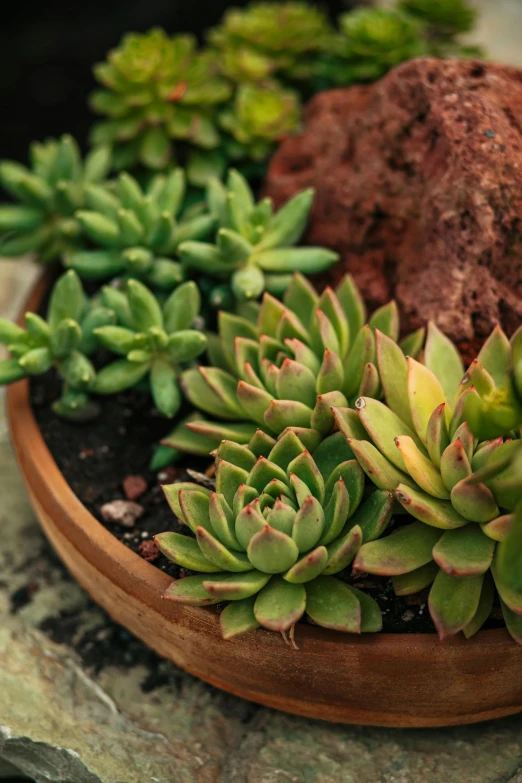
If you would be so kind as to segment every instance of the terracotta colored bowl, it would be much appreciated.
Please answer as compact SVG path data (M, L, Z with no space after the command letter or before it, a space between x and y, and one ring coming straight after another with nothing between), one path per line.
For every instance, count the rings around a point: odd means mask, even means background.
M45 444L29 403L29 384L24 380L11 386L8 392L8 416L17 457L35 512L49 540L75 578L112 617L162 655L190 673L226 691L270 707L305 716L348 723L402 727L442 726L482 721L522 711L522 649L513 642L505 630L482 631L469 641L459 637L440 644L434 634L409 635L385 634L355 637L303 624L296 627L297 652L289 648L278 634L261 630L227 643L220 636L218 615L214 609L185 607L161 600L170 578L124 546L90 514L71 490ZM36 309L46 286L41 281L32 292L25 309Z

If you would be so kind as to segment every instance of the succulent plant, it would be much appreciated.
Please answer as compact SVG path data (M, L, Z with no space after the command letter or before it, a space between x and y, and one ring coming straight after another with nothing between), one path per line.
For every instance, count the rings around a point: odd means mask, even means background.
M232 160L240 160L246 158L260 162L268 158L276 144L288 136L299 131L301 124L301 105L299 97L295 91L283 87L275 82L261 84L243 84L238 87L233 100L219 115L219 126L230 135L231 139L224 141L227 157Z
M102 326L94 330L95 336L104 347L123 357L105 366L98 372L93 388L94 393L102 395L112 395L134 386L148 376L151 395L157 409L168 418L174 416L180 408L181 398L178 382L180 367L189 363L201 354L207 345L205 335L192 328L200 308L200 296L196 285L192 281L184 283L174 290L162 307L152 292L139 281L131 279L126 282L125 293L108 287L103 290L103 301L117 313L119 325Z
M436 31L445 35L453 35L468 32L472 29L476 18L476 11L467 0L399 0L398 7L405 12L415 17L424 23L436 29Z
M513 521L513 513L522 493L522 472L511 464L513 453L519 448L515 440L503 443L502 438L479 442L473 435L465 418L466 400L477 395L476 388L491 378L501 379L505 373L506 339L498 326L486 342L474 363L465 375L458 351L434 324L429 324L423 365L411 358L406 359L388 337L377 332L377 362L386 403L363 395L355 402L355 410L334 408L334 416L362 468L377 487L393 492L397 501L417 521L392 533L380 542L369 544L361 549L354 564L355 570L392 576L396 592L402 595L415 592L430 585L429 608L441 639L463 630L467 637L477 632L490 614L494 595L489 569L504 605L506 623L516 638L522 642L522 621L514 620L511 613L522 614L522 592L516 595L507 584L510 578L498 564L497 542L505 541Z
M318 9L305 2L291 2L279 3L257 2L244 9L232 8L225 15L220 25L210 31L208 37L210 44L218 49L224 73L235 82L253 82L263 80L276 74L291 80L307 78L314 63L314 53L327 46L331 35L331 30L326 16Z
M54 367L64 382L63 395L53 406L55 411L64 418L83 420L91 418L98 413L97 408L87 395L94 387L96 373L93 365L88 357L93 353L97 346L95 334L97 327L113 325L117 318L111 309L101 306L90 306L76 272L70 271L62 275L54 285L51 295L46 320L34 313L25 313L25 329L5 319L0 319L0 342L6 345L11 354L11 358L0 360L0 385L8 384L29 376L40 375Z
M376 80L397 64L409 59L426 53L427 49L422 36L422 25L414 18L395 8L361 8L342 14L339 18L340 33L334 38L328 52L321 58L322 62L319 70L326 81L338 85L347 85L355 82Z
M293 431L288 430L276 441L259 431L246 447L224 440L217 451L216 491L212 492L197 484L181 483L165 486L164 491L172 510L194 535L189 537L171 531L154 537L159 549L178 565L200 573L175 581L167 590L163 598L181 603L203 606L228 602L221 616L221 630L225 639L232 639L260 626L292 636L295 624L305 613L311 621L325 627L352 633L379 631L382 623L380 610L373 599L334 576L350 565L362 541L370 541L379 536L389 521L392 505L391 492L376 491L361 505L365 476L349 450L335 435L323 442L313 457Z
M130 33L125 36L118 47L110 52L106 61L94 67L94 75L104 88L91 95L91 106L95 111L109 118L93 128L92 139L93 144L108 144L114 147L114 161L117 168L127 168L139 163L148 168L161 169L178 157L178 144L185 144L189 148L211 152L220 146L221 141L216 122L216 109L231 96L231 86L219 73L215 56L210 52L197 52L195 39L188 35L169 36L162 30L157 28L145 33Z
M293 247L303 234L312 204L314 192L310 189L302 192L293 198L274 214L271 199L264 199L256 204L253 193L246 179L235 170L230 170L226 187L215 179L209 184L207 200L211 211L217 218L218 228L214 244L192 241L183 242L179 247L179 253L184 266L230 285L233 295L240 300L256 299L266 290L279 295L284 291L295 271L314 273L326 269L338 259L338 255L330 250L314 247ZM210 302L221 306L223 284L217 286L216 296L210 295Z
M522 426L522 328L521 326L509 341L499 328L495 330L495 346L496 370L494 374L484 372L484 368L474 363L469 370L475 374L480 373L481 382L476 384L477 395L473 395L466 401L465 414L473 433L482 440L511 434Z
M35 252L42 263L51 262L78 246L81 227L75 217L75 212L84 205L86 187L103 181L110 167L110 155L107 148L100 148L90 153L83 163L77 144L71 136L65 135L59 139L33 144L30 149L31 169L13 161L0 162L0 184L19 203L0 205L0 256L19 256Z
M289 283L282 302L268 294L264 295L256 324L244 318L225 312L219 314L219 338L209 336L209 353L214 366L193 368L182 374L181 383L186 396L196 408L226 422L193 421L176 429L164 442L171 447L204 455L224 437L232 437L226 432L231 423L254 423L272 435L281 433L288 426L300 426L307 448L314 449L320 439L332 431L334 424L331 406L348 406L361 394L380 397L381 384L375 361L375 328L379 327L393 344L399 333L398 311L394 302L376 311L367 325L364 304L352 279L345 276L334 293L329 287L319 296L303 275L295 274ZM422 331L410 336L404 344L405 350L416 353L422 345L423 335Z
M79 250L68 257L67 264L86 280L102 280L119 276L141 279L155 288L170 290L180 283L183 277L181 265L172 259L179 244L188 239L205 238L215 226L215 218L204 212L178 216L182 208L185 192L185 174L180 168L167 174L157 174L144 191L130 174L122 173L115 184L90 186L85 190L86 209L76 212L76 218L84 232L101 249Z

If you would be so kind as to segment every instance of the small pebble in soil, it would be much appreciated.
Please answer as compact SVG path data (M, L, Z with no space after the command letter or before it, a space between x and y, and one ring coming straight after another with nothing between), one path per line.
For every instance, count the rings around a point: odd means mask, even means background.
M140 505L132 501L126 500L114 500L101 506L100 511L102 517L105 522L118 523L128 527L133 527L136 521L144 512L144 508Z
M140 498L147 490L148 486L146 481L141 475L128 475L123 482L123 490L126 497L129 501L134 501Z

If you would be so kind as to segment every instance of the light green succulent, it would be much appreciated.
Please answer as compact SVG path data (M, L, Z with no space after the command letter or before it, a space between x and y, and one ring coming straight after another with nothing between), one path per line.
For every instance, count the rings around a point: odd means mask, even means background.
M404 61L427 53L427 48L422 36L422 25L414 18L394 8L361 8L342 14L339 18L340 33L333 39L328 52L322 57L320 72L325 82L340 86L356 82L375 81L396 65Z
M232 8L226 13L220 25L210 31L208 37L210 44L218 49L224 72L235 82L253 82L263 80L277 74L291 80L307 78L313 68L314 54L327 46L332 33L326 16L321 10L303 2L291 2L279 3L257 2L244 9Z
M180 214L185 196L185 174L180 168L169 173L154 175L146 189L142 189L134 178L127 173L122 173L115 184L91 186L86 189L85 196L87 208L76 213L76 219L87 237L96 245L96 249L76 251L67 258L67 264L86 280L102 280L120 276L141 279L154 288L170 290L182 281L183 275L180 263L173 260L179 245L189 239L207 238L216 223L215 218L202 210L197 214Z
M155 540L161 552L180 566L200 573L174 582L163 595L165 599L185 604L201 606L228 602L220 617L222 634L225 639L235 638L260 626L293 637L294 625L306 614L311 621L321 626L350 633L375 632L382 628L381 612L374 599L334 576L350 565L362 541L371 541L382 533L391 517L392 493L376 491L361 505L364 486L363 473L349 451L325 440L312 457L295 433L288 430L276 441L259 431L247 446L224 440L217 452L216 492L212 492L197 484L181 483L165 486L164 491L173 511L192 532L192 537L169 532L156 535Z
M219 314L219 336L209 337L209 354L214 366L193 368L182 374L181 385L192 406L224 422L199 420L180 425L164 442L171 447L199 454L207 454L224 438L232 438L244 443L252 434L252 428L258 426L271 435L277 435L289 426L301 428L300 438L312 451L321 439L333 431L334 423L331 406L349 406L360 394L381 397L381 383L377 369L375 329L380 329L392 343L399 336L399 321L397 307L393 302L375 312L367 324L364 304L352 279L346 275L335 291L328 288L319 296L308 281L300 275L294 275L281 302L268 294L264 296L256 323L224 311ZM417 353L423 344L423 330L409 336L403 346L408 352Z
M475 388L490 378L501 380L505 373L508 341L497 327L466 374L456 347L433 325L429 324L423 364L403 356L394 343L382 335L377 335L377 362L386 403L362 395L355 403L356 410L333 408L336 422L369 479L379 488L391 491L406 512L417 520L382 540L362 548L354 564L359 571L393 576L396 592L401 595L412 593L431 585L428 608L441 638L463 631L469 637L479 630L490 614L494 598L493 582L488 574L490 570L502 602L507 626L517 640L522 642L522 592L514 594L512 573L501 565L502 543L509 538L517 504L522 497L522 472L512 459L519 446L515 441L503 442L502 438L480 442L473 435L465 418L466 400L478 396Z
M108 116L107 120L96 125L91 136L93 144L110 144L114 149L114 161L117 168L127 168L137 164L153 169L162 169L170 162L178 159L178 145L186 145L188 150L194 149L211 152L220 146L221 141L216 122L216 110L231 96L231 85L219 74L215 56L210 52L197 51L195 39L188 35L168 36L163 30L156 28L146 33L131 33L126 35L118 47L110 52L106 61L94 67L94 76L104 87L91 96L91 106L96 112Z
M436 32L448 36L469 32L473 27L477 14L476 9L466 0L399 0L398 7L405 12L415 17L425 24L435 28Z
M98 346L95 332L98 327L114 324L116 320L115 313L110 308L90 305L85 295L80 280L74 271L68 271L59 278L52 289L46 320L34 313L25 313L25 329L5 319L0 319L0 342L6 345L11 354L11 358L0 360L0 385L8 384L29 376L40 375L54 367L64 382L62 396L53 406L55 411L63 417L75 420L86 420L98 414L97 406L90 400L88 394L94 387L96 375L94 367L89 358Z
M200 355L206 347L206 337L192 327L199 312L200 298L195 282L187 282L176 288L161 307L153 293L140 282L132 279L127 282L124 293L113 288L105 288L102 295L104 303L116 312L119 325L103 326L94 330L95 336L104 347L123 357L102 368L98 373L92 389L94 393L101 395L113 395L136 385L148 376L151 395L157 409L165 416L170 418L178 412L181 402L178 379L181 369Z
M302 192L289 201L275 215L271 199L264 199L256 204L249 182L236 171L230 170L226 187L215 179L209 184L207 200L211 213L217 217L218 230L213 244L187 240L179 246L180 257L189 274L194 270L229 285L234 296L239 300L257 299L265 289L276 294L282 293L288 285L293 272L315 273L325 270L338 259L338 255L330 250L314 247L294 247L304 232L312 204L314 192L310 189ZM217 298L210 294L211 303L222 307L222 284L217 287Z
M231 138L224 141L227 157L232 160L250 159L259 162L265 161L274 149L276 144L290 135L297 133L301 126L301 105L299 97L293 90L285 88L276 82L261 84L243 84L238 87L233 100L219 115L219 125Z
M0 205L0 255L7 257L20 256L34 252L40 262L47 263L58 259L68 252L81 245L81 226L75 218L76 211L85 205L85 188L104 181L110 167L110 156L108 148L100 148L90 153L83 162L77 144L71 136L65 135L58 140L49 140L43 143L34 143L30 149L30 169L14 161L1 161L0 166L0 185L19 203Z
M502 435L511 435L522 426L522 328L521 326L509 341L499 328L494 329L494 351L497 364L495 374L488 373L478 360L471 365L469 372L475 386L477 393L467 400L465 411L467 419L474 434L481 439L492 438Z

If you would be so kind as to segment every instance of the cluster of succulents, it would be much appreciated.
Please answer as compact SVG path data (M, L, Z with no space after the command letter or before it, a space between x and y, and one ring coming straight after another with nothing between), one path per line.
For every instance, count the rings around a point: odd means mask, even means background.
M321 89L379 78L390 68L411 57L428 54L442 56L473 53L460 46L456 36L471 29L476 14L466 0L399 0L395 7L355 9L340 16L336 25L331 25L325 13L305 2L288 1L280 3L254 2L246 8L230 8L218 26L208 31L206 47L199 48L191 35L169 35L160 29L128 34L93 71L102 88L92 94L91 107L106 118L94 127L91 138L93 144L111 145L115 168L124 169L136 166L159 170L173 163L185 165L190 182L201 187L212 176L221 176L231 161L240 165L266 161L276 142L300 129L302 101Z
M286 289L294 272L316 273L325 270L338 259L338 255L330 250L316 247L294 247L304 232L315 194L311 188L299 193L274 214L272 201L268 197L256 203L254 194L246 179L237 171L231 169L225 186L218 180L210 180L207 200L211 213L217 219L217 230L213 244L188 239L178 246L181 261L188 270L195 270L208 278L221 281L217 287L214 283L209 290L209 302L225 308L234 298L240 301L258 299L265 290L278 295Z
M307 276L326 271L338 258L328 249L300 245L315 195L306 189L276 211L270 199L256 201L255 188L237 169L225 174L229 162L263 164L277 140L300 129L302 99L322 87L375 79L402 60L421 54L465 54L456 37L472 28L474 13L464 0L399 0L395 8L363 8L341 15L335 29L320 10L301 2L260 3L229 11L201 50L191 36L169 36L161 30L128 35L94 72L103 88L92 96L92 107L107 118L92 130L93 149L84 160L69 135L32 147L30 169L13 162L0 163L0 182L15 202L0 207L0 254L17 257L32 251L41 263L59 259L66 268L51 290L46 317L27 312L24 327L0 319L0 341L11 354L0 362L0 385L56 370L63 388L53 407L60 416L80 422L96 417L104 397L135 388L150 396L152 406L167 419L178 417L153 460L157 469L182 453L215 460L215 487L182 481L164 487L167 500L188 534L165 532L155 536L160 551L191 576L174 581L163 596L168 600L199 606L226 603L220 616L223 636L228 640L260 627L279 632L291 643L299 619L348 633L378 632L382 626L381 609L358 575L390 578L398 596L429 590L428 607L440 637L476 634L498 603L512 637L522 643L522 326L510 340L497 326L466 372L456 347L432 323L402 338L397 307L393 301L370 314L350 275L318 293Z
M72 137L65 135L61 139L33 144L30 150L31 168L13 161L0 161L0 184L7 193L19 203L0 205L0 255L6 257L16 257L35 252L42 263L48 263L60 258L78 247L81 228L76 218L76 212L84 206L86 190L95 186L106 178L111 166L110 152L108 147L99 146L88 154L83 162L78 146Z

